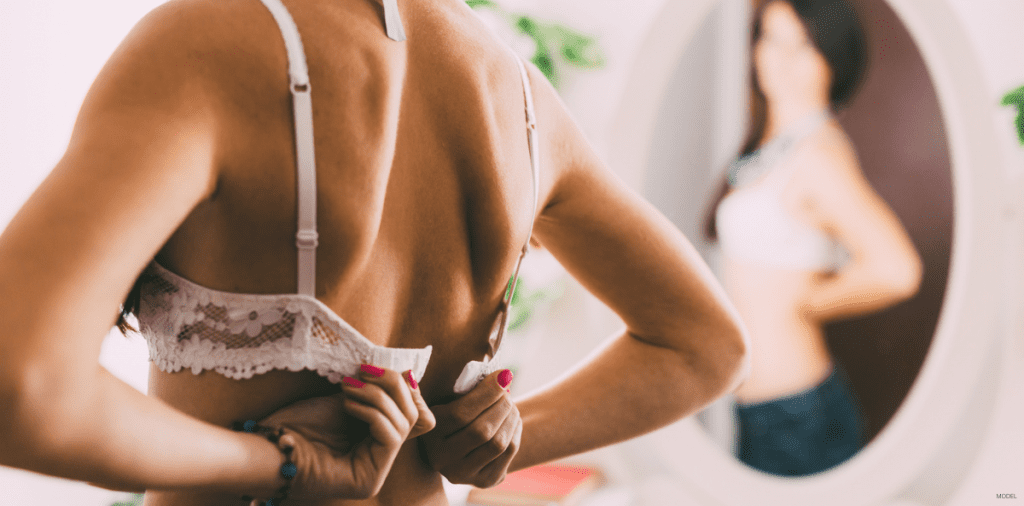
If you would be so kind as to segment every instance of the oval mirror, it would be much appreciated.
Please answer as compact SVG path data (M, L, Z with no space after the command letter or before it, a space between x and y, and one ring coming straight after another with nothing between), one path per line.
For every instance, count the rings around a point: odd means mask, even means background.
M965 466L968 444L956 456L948 442L963 413L989 411L992 397L969 390L989 376L996 358L994 309L974 300L997 286L999 263L985 260L985 253L1000 244L998 228L984 225L999 220L999 166L990 125L976 61L962 58L967 39L949 6L942 1L927 7L905 0L851 0L867 36L870 65L857 95L836 117L854 146L863 175L905 228L924 267L919 290L912 298L883 310L827 323L822 328L829 355L848 373L850 388L863 409L865 447L845 463L794 481L740 463L735 408L728 399L637 443L675 470L680 486L715 504L753 504L767 497L783 499L789 504L820 504L823 492L833 504L865 504L889 498L924 474L936 455L944 455L944 465ZM703 236L704 218L723 170L738 153L748 119L749 20L756 6L743 0L709 0L685 4L667 1L642 46L618 118L609 157L612 165L642 173L641 190L699 246L713 268L721 269L720 254Z

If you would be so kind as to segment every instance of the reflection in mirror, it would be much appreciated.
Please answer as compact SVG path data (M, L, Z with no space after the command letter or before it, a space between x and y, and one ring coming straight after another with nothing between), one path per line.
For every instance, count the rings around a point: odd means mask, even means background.
M881 430L906 396L921 365L937 323L949 265L952 205L950 165L937 99L921 57L904 27L883 0L754 0L752 4L726 0L705 23L680 61L658 122L643 191L704 250L752 335L752 376L731 396L698 416L712 436L747 465L773 475L802 476L830 469L852 456ZM743 53L728 49L730 24L742 23L750 44ZM728 66L751 69L742 86L721 81ZM751 104L745 112L746 136L729 116L737 101ZM732 153L725 159L715 148L732 143ZM694 76L719 75L718 83ZM747 16L736 16L736 4L741 4Z

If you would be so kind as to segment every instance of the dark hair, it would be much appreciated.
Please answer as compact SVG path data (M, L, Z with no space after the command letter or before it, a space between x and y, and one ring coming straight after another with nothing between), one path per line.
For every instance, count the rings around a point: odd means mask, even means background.
M133 285L126 297L125 301L123 302L115 324L121 333L127 336L128 332L138 332L139 330L134 327L127 321L127 317L131 314L137 314L139 308L141 296L141 287L142 277L140 276Z
M754 12L751 31L751 48L761 37L763 14L768 5L775 1L785 2L791 6L802 22L812 42L825 59L831 72L832 77L829 94L831 108L835 111L846 105L855 93L867 69L867 46L863 29L855 10L846 0L759 0ZM767 106L766 99L757 80L757 75L751 58L749 107L750 105L749 123L746 136L740 152L741 156L754 152L761 143L767 120ZM713 240L717 238L715 218L715 211L729 189L724 174L706 217L704 231L706 238Z

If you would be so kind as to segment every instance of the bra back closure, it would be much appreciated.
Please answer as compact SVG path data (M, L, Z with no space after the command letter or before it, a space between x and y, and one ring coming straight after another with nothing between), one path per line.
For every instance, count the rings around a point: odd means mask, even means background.
M297 174L298 228L296 235L298 258L297 293L315 298L316 266L316 251L318 244L316 208L317 196L311 89L306 59L300 35L292 17L280 0L261 0L271 13L278 25L285 43L289 66L290 91L293 103ZM539 157L534 106L528 71L518 55L514 55L519 68L524 91L526 129L530 158L533 194L530 227L512 275L507 286L488 340L488 352L484 362L469 362L456 382L456 394L468 391L495 368L495 358L508 325L509 306L518 282L520 269L528 249L539 201ZM396 0L383 0L386 33L391 40L402 41L406 39Z

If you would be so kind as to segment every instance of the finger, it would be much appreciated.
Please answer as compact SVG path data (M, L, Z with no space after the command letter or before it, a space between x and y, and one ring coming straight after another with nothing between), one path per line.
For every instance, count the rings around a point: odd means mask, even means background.
M468 393L456 400L448 404L442 409L438 409L433 412L437 415L437 425L435 429L445 436L451 435L472 423L478 416L497 402L506 394L506 390L511 380L512 374L510 370L504 369L490 374Z
M365 382L377 385L385 391L390 396L405 418L410 428L414 426L419 416L419 411L411 393L408 383L398 372L364 363L360 369L359 378Z
M501 428L514 409L514 405L506 394L481 414L467 426L446 438L446 444L453 448L464 449L463 453L467 455L491 441ZM501 448L491 456L496 456L505 448Z
M395 402L391 395L380 386L372 383L365 383L357 379L345 376L342 380L342 389L347 399L356 401L372 407L388 418L391 425L402 434L403 439L413 425Z
M368 424L370 437L384 447L397 447L405 441L405 432L395 427L392 419L375 406L363 403L356 399L350 397L345 399L344 408L347 414Z
M423 398L417 382L413 375L413 371L409 370L401 374L408 385L409 390L418 412L418 417L408 437L411 439L419 436L433 429L436 425L436 418Z
M371 436L354 447L346 458L342 460L348 464L350 471L350 479L347 487L351 490L353 498L369 498L376 494L380 489L405 440L405 433L397 430L393 425L391 419L377 409L350 398L345 400L345 410L349 415L368 423Z
M503 454L512 442L520 419L518 412L509 400L503 400L479 417L475 423L447 440L451 447L471 449L464 458L460 459L452 470L459 473L477 474L481 469Z
M521 439L522 429L523 428L521 419L520 417L513 430L513 437L506 449L502 454L481 468L477 473L478 481L474 484L480 487L490 487L501 483L506 475L513 459L517 453Z

